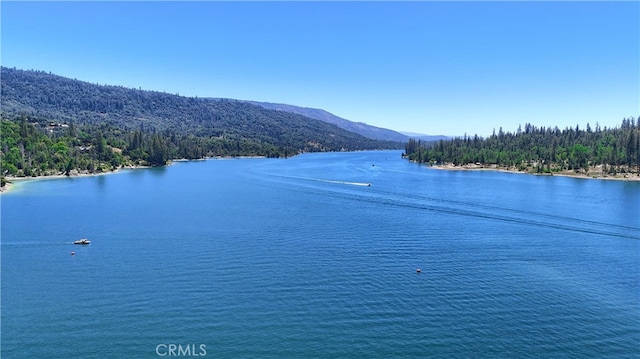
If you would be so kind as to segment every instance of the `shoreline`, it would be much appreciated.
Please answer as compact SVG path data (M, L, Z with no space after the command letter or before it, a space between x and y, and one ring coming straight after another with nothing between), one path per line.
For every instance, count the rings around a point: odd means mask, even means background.
M5 177L6 183L4 187L0 187L0 195L9 192L13 188L15 188L15 184L21 182L36 181L41 180L56 179L77 178L98 176L114 174L120 173L123 170L136 169L140 169L153 168L149 166L125 166L112 171L95 173L83 172L76 172L69 175L61 174L57 174L41 176L22 177L8 176Z
M183 158L175 159L168 161L167 166L171 165L174 162L183 162L200 161L217 160L240 159L266 159L269 157L265 156L213 156L211 157L207 157L195 159L191 159Z
M4 187L0 187L0 195L7 193L13 188L15 188L15 184L22 182L52 179L77 178L86 177L107 175L120 173L122 170L139 169L144 169L155 168L152 166L130 165L132 166L124 166L113 171L94 173L90 173L86 171L80 172L74 170L69 176L61 173L43 176L25 177L5 176L6 183ZM209 157L198 159L177 159L169 160L166 165L158 167L167 167L179 162L199 161L216 160L243 159L261 159L268 158L265 156L216 156L214 157Z
M602 170L600 165L592 168L595 174L583 173L576 173L572 171L567 171L547 173L535 173L517 170L516 168L508 168L491 165L486 166L473 164L459 165L457 166L449 163L441 165L427 165L430 169L450 171L491 171L515 174L519 174L539 176L556 176L581 179L612 180L633 182L640 181L640 175L631 173L630 174L602 175ZM143 169L154 168L149 166L125 166L112 171L96 173L80 172L76 172L69 175L61 174L31 177L20 177L6 176L6 185L0 188L0 195L9 192L14 188L16 183L30 181L50 179L77 178L84 177L99 176L119 173L123 170L136 169ZM168 162L165 166L170 166L177 162L216 160L237 159L250 159L267 158L263 156L247 156L235 157L217 156L198 159L175 159ZM416 163L415 161L410 161Z
M570 170L548 173L534 173L525 171L521 171L514 168L506 168L495 165L489 165L487 166L472 164L461 165L445 164L443 165L428 165L430 168L438 170L457 171L493 171L506 173L532 175L539 176L556 176L583 179L608 180L627 181L640 181L640 175L634 173L610 175L602 175L601 168L599 173L599 167L592 167L593 174L587 173L576 173Z

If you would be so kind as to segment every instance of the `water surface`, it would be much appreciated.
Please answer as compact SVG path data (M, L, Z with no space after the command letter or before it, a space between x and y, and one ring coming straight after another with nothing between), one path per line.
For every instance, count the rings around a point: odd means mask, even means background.
M640 348L640 183L536 176L485 171L440 171L403 161L398 151L304 154L290 159L247 159L180 162L165 168L131 170L104 176L24 182L2 197L2 358L82 358L155 357L160 344L206 345L206 357L226 358L481 357L638 357ZM85 236L93 241L88 247L69 243Z

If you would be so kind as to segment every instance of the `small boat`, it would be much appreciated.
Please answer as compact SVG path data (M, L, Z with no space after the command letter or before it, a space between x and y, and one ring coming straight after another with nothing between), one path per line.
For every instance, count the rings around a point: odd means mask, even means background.
M80 239L73 242L73 244L77 244L84 245L92 243L90 242L91 241L85 238L81 239Z

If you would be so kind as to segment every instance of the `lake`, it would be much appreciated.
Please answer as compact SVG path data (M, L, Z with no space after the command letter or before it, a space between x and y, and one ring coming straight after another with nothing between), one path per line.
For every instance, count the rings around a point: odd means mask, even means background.
M164 168L125 170L111 175L23 182L1 196L2 358L150 358L174 356L224 358L355 358L496 357L639 357L640 345L640 182L611 181L479 171L448 171L432 169L402 160L399 151L303 154L289 159L237 159L179 162ZM72 241L85 237L93 242L86 246L73 245Z

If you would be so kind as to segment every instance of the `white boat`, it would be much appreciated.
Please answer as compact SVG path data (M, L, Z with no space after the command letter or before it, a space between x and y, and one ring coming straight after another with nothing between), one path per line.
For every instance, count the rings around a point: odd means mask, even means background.
M86 239L87 238L84 238L77 240L72 243L74 244L78 244L83 245L90 244L90 240Z

